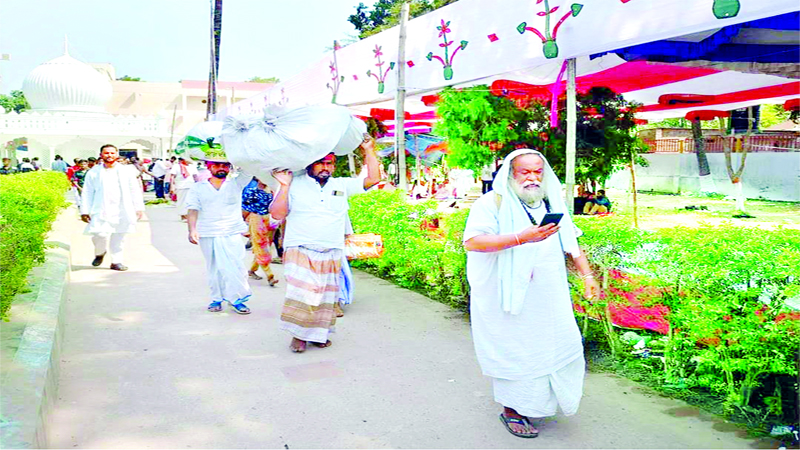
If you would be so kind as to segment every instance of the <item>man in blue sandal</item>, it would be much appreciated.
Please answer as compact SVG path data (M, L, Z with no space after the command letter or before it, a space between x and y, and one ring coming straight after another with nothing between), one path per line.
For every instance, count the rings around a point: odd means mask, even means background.
M228 302L238 314L250 314L250 309L244 304L251 297L251 290L247 280L247 269L244 264L245 252L245 244L241 235L247 232L248 228L242 217L241 202L243 188L251 178L242 174L234 179L228 177L232 166L218 149L218 156L206 156L206 165L212 176L206 181L195 183L187 195L186 204L188 215L189 242L200 245L206 262L212 301L207 309L211 312L218 312L222 310L222 302Z

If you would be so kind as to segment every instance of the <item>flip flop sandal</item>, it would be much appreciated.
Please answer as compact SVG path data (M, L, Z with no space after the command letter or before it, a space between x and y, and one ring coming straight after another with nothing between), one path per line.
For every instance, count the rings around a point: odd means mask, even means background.
M210 312L220 312L222 309L222 303L220 302L213 302L208 306L207 310Z
M273 277L271 277L268 279L268 283L270 287L273 287L278 284L279 280Z
M536 438L538 435L538 430L532 426L528 420L523 418L523 419L518 418L508 417L501 413L499 417L501 421L509 432L513 435L522 438ZM511 427L510 424L522 425L532 432L529 434L515 432Z
M261 280L264 278L254 273L256 272L249 271L251 272L248 272L249 277L255 280Z
M331 346L332 344L333 343L329 340L328 340L324 343L315 343L317 342L311 343L315 346L319 348L326 348Z
M246 315L251 313L250 309L245 305L240 303L241 304L238 304L232 305L235 311L239 314Z

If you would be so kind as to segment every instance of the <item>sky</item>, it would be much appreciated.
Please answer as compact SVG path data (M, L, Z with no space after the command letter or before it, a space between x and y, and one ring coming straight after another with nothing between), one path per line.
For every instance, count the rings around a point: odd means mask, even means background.
M205 80L208 76L210 43L210 0L0 0L0 54L9 54L10 61L0 60L0 93L7 94L12 90L21 89L24 78L36 66L63 54L65 34L68 38L70 55L86 63L112 63L118 77L127 75L151 82L177 82L181 80ZM356 10L359 0L224 0L219 81L245 81L254 76L287 79L319 60L336 39L343 41L358 34L346 18Z

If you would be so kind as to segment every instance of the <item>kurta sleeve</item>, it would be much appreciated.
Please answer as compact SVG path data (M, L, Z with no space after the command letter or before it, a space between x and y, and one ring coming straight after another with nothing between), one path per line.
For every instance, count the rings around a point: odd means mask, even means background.
M188 210L195 210L200 211L202 210L200 198L198 193L199 191L200 183L195 183L189 191L186 196L185 205Z
M472 205L463 236L463 243L474 237L482 235L495 235L499 234L499 224L497 207L494 203L494 193L490 192L479 199Z
M90 215L91 207L94 201L95 191L98 185L97 181L98 181L97 177L92 172L94 171L89 171L86 176L84 182L84 186L81 195L80 215Z
M353 195L357 195L366 192L364 188L364 179L360 178L342 178L344 188L348 197Z

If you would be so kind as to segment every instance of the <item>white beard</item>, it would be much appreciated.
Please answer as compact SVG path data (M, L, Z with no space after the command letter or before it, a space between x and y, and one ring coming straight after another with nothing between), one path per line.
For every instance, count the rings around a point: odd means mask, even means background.
M512 189L521 201L529 206L533 206L543 200L546 196L546 191L544 185L537 186L532 184L524 187L517 182L512 178L510 182Z

